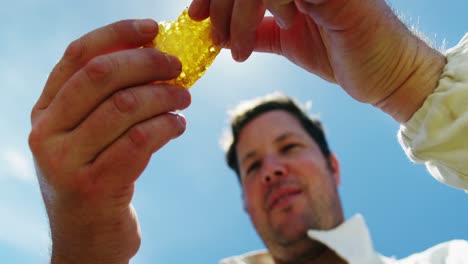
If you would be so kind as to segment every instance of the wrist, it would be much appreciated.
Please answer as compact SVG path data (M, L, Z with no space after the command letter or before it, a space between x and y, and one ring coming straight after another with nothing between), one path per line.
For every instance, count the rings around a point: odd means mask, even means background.
M53 249L50 263L53 264L76 264L80 263L95 264L107 264L105 263L114 264L128 264L130 260L113 260L103 261L99 258L94 258L91 256L86 257L82 256L76 257L72 256L68 256L65 254L60 253Z
M446 63L445 57L438 51L430 47L420 39L414 37L412 47L407 50L415 50L415 55L409 57L413 66L405 73L400 76L406 76L405 80L395 89L393 93L374 105L389 115L399 123L406 123L423 104L427 97L431 94L437 86L444 67Z
M76 243L77 241L69 242L71 241L65 241L61 242L53 242L52 245L51 264L79 264L83 263L92 264L128 264L132 256L124 255L116 248L112 248L95 245L86 245Z
M77 264L81 263L94 264L108 264L106 263L113 264L129 264L129 260L125 260L125 261L121 260L113 261L111 260L107 261L103 261L98 258L80 258L66 257L59 254L52 254L51 260L50 264Z
M61 239L53 238L52 241L51 264L77 264L81 263L94 264L128 264L131 258L135 254L128 254L128 248L122 248L121 243L109 243L108 240L98 236L92 237L87 234L73 232L73 236L61 236Z
M51 226L52 250L51 263L64 264L87 263L92 264L96 263L103 264L111 263L124 264L128 264L130 260L137 252L141 243L141 237L136 215L131 205L125 212L118 217L114 215L110 216L104 216L97 212L92 210L86 214L79 214L79 216L68 214L57 214L57 209L53 215L49 213L50 228Z

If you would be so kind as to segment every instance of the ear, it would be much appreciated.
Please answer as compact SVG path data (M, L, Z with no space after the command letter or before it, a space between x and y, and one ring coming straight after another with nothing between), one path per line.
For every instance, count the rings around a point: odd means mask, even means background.
M341 175L339 161L336 156L332 152L330 155L330 164L332 168L332 171L335 181L337 187L341 185Z

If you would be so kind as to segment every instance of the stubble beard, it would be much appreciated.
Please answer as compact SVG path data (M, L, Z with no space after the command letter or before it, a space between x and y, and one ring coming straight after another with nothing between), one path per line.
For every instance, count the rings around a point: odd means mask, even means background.
M323 254L327 250L326 246L319 242L311 239L307 236L307 231L312 228L320 228L320 220L315 217L311 217L306 215L301 215L296 223L293 224L295 229L294 234L287 234L286 230L291 231L291 223L282 223L274 228L272 239L273 241L267 245L272 253L274 253L274 257L282 261L282 263L300 263L304 260L316 258ZM288 207L283 209L283 213L291 213L293 206Z
M332 207L330 208L318 208L312 212L310 211L304 211L304 214L299 215L297 220L293 224L288 222L282 223L275 227L272 233L272 242L267 245L269 248L271 253L274 253L274 257L284 263L302 263L308 260L317 259L328 250L328 247L318 241L312 239L307 235L307 231L311 229L322 230L328 230L337 226L343 221L343 215L338 212L341 208L341 204L338 197L338 201L332 201L324 207ZM291 213L295 208L291 205L283 209L283 213ZM287 231L291 231L292 226L297 229L292 234L288 234ZM324 215L323 212L329 212Z

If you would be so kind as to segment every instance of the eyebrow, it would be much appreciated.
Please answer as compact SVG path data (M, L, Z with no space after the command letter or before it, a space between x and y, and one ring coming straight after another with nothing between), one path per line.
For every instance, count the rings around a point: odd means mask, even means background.
M297 133L291 132L286 132L275 138L274 143L279 143L291 137L300 137ZM249 151L241 160L241 164L245 162L249 159L255 156L258 153L255 151Z

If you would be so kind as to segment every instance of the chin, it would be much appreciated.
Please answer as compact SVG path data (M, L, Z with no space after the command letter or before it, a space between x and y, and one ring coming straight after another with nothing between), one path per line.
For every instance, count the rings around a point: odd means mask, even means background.
M293 228L289 227L281 228L280 230L276 230L275 235L276 241L280 244L285 246L291 244L293 244L304 239L308 239L307 234L308 228L304 227L297 227L297 226Z
M265 241L270 252L274 257L275 259L280 260L285 263L296 262L305 258L317 256L321 254L325 248L323 244L309 238L307 234L309 227L299 221L295 223L290 222L291 226L285 223L277 227L274 231L273 239L269 241Z
M272 226L275 240L281 244L285 245L289 244L293 244L307 237L307 232L310 228L310 223L307 223L305 217L301 215L294 212L289 212L287 216L280 217L276 217L272 222Z

